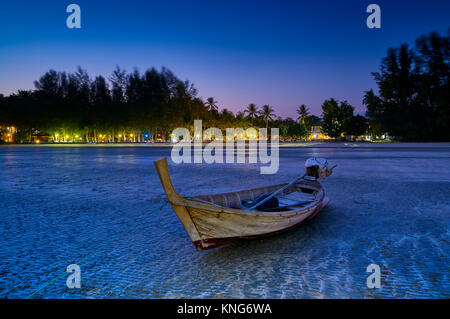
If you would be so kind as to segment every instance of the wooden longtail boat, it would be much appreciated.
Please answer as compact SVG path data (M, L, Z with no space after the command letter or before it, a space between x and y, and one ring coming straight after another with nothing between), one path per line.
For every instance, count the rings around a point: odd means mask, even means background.
M234 239L247 239L268 236L291 229L316 216L327 204L329 200L326 196L321 184L317 179L307 176L298 180L294 183L288 183L233 192L209 195L203 195L192 197L182 197L174 189L169 173L167 162L165 158L154 162L157 171L162 185L169 201L178 217L198 251L220 246ZM284 189L276 195L281 206L264 211L258 210L249 210L241 205L246 201L252 201L260 195L273 193L280 189ZM329 169L327 176L331 174L333 169Z

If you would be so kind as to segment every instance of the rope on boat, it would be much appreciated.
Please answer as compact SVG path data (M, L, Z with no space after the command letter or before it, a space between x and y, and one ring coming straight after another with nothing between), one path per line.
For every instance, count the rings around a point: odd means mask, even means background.
M109 241L99 247L90 253L77 263L75 264L79 265L81 264L90 258L94 256L102 249L106 247L119 238L128 233L132 230L138 226L142 225L146 220L145 220L140 223L136 224L133 226L120 233ZM26 300L31 298L36 294L47 287L60 278L67 274L66 270L64 270L64 272L60 274L50 281L35 291L27 297L26 296ZM162 204L162 205L155 209L150 212L150 214L151 214L159 210L160 211L168 202L166 199Z

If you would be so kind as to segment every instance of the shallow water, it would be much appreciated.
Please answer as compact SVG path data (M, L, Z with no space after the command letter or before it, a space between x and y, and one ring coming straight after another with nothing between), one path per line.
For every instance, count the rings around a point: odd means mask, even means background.
M180 298L246 297L273 298L448 298L450 294L449 267L450 173L450 144L348 144L312 145L280 149L280 171L274 175L259 175L259 164L169 165L175 188L183 195L219 192L285 182L302 173L305 159L312 156L321 156L338 165L336 172L323 183L331 200L330 205L312 221L302 227L279 236L258 240L234 242L229 246L197 253L171 208L158 209L165 198L152 163L154 159L170 155L170 147L0 147L0 298ZM81 289L67 289L65 268L73 262L81 266ZM369 289L366 285L366 267L373 262L381 267L381 289ZM35 291L50 282L43 290Z

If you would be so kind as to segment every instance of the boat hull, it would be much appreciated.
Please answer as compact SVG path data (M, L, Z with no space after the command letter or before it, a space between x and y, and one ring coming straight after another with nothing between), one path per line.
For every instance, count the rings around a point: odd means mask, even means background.
M206 217L195 212L190 215L199 232L202 239L193 241L196 249L200 251L219 247L228 243L234 240L244 240L268 237L292 230L304 224L315 217L329 202L329 197L324 197L320 203L305 213L292 217L288 220L283 216L264 218L262 215L261 218L250 217L246 224L242 224L238 225L225 218L221 218L216 215ZM211 218L217 222L210 223L216 227L209 232L204 228L205 222L204 218ZM247 227L254 224L262 226L260 227ZM240 233L235 229L242 229ZM265 223L261 223L263 219ZM226 236L219 236L223 234Z

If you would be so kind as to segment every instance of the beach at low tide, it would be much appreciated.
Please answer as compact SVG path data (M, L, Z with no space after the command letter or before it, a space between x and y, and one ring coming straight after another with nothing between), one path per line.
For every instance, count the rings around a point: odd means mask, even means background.
M337 166L333 175L323 182L331 202L315 219L302 227L278 236L263 239L234 242L227 246L197 253L169 204L160 209L165 197L153 165L153 160L170 156L170 147L157 145L146 147L134 145L59 145L0 146L0 298L336 298L448 298L450 294L449 263L450 179L450 143L350 143L284 143L280 150L280 164L278 174L260 175L260 164L174 164L168 161L176 191L185 196L229 191L286 182L304 172L304 161L310 157L324 157ZM79 263L81 270L81 289L69 289L66 285L66 266ZM381 289L369 289L366 284L368 264L378 264L381 269Z

